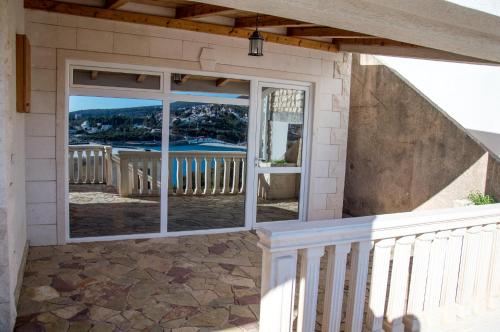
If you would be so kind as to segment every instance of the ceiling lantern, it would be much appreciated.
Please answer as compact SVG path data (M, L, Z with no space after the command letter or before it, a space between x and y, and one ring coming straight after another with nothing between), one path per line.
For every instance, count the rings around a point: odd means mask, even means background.
M248 55L251 56L263 56L263 43L264 39L262 35L258 30L259 18L257 15L256 20L256 28L249 38L249 51Z

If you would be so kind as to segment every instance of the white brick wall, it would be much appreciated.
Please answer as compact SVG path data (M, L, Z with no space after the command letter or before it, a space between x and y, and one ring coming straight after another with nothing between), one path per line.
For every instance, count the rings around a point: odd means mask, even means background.
M351 61L350 55L342 53L330 53L295 47L265 43L265 57L247 57L248 42L244 39L133 24L107 21L98 19L71 16L40 11L26 10L26 28L33 50L32 57L32 114L27 115L26 134L27 207L29 238L32 244L49 244L57 241L55 164L56 160L56 67L58 51L78 50L103 54L115 54L117 60L125 55L133 56L147 63L176 60L187 68L196 68L202 48L207 47L214 49L219 67L235 73L286 79L311 81L317 84L313 120L308 216L310 220L341 217L345 166Z

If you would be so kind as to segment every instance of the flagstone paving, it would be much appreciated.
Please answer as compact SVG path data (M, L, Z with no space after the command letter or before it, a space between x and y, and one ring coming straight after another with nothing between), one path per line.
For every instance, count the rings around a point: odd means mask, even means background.
M16 331L90 331L94 332L117 331L170 331L174 332L219 331L256 331L259 311L261 251L256 246L257 236L250 232L239 232L213 235L86 243L30 248L18 308Z

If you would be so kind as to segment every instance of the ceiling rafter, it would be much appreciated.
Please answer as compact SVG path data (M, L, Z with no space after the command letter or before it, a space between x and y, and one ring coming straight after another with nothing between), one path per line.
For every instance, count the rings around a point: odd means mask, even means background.
M267 27L286 26L305 25L310 24L301 21L268 15L259 15L259 27ZM255 27L256 23L256 15L251 17L242 17L236 18L234 26L237 28L246 28Z
M343 38L379 38L373 36L346 30L336 28L326 27L316 26L318 27L291 27L287 28L287 36L306 37L320 37Z
M129 0L106 0L106 8L111 9L117 9L121 7L127 3L131 1Z
M180 7L176 8L176 16L175 14L176 19L183 19L196 18L215 15L233 11L235 10L230 8L220 6L205 4L196 4L194 5Z

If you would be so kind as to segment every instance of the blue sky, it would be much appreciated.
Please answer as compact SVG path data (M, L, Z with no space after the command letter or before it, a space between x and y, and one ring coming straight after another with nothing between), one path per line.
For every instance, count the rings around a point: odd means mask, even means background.
M82 96L70 96L69 105L69 111L71 112L88 109L106 109L121 108L145 106L163 105L161 100L138 99L120 98L98 97ZM209 96L213 97L215 96L225 98L238 98L240 95L232 94L211 93L182 91L175 91L176 94L202 96Z

